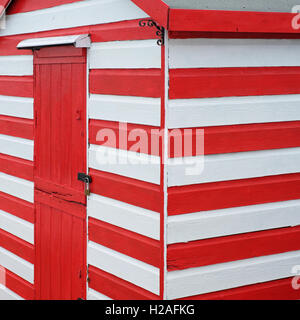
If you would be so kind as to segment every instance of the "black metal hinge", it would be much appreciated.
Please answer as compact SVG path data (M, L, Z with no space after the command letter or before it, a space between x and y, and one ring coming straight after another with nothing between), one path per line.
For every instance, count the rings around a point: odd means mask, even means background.
M154 20L148 19L144 19L146 20L140 20L139 22L139 26L142 27L154 27L157 29L156 34L160 39L157 42L157 43L159 46L163 46L165 42L165 28L161 26L159 26Z

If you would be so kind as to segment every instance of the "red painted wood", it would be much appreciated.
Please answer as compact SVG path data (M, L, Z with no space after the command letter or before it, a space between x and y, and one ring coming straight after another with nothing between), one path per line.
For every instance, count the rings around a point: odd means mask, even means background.
M168 211L169 215L175 215L202 211L244 206L274 202L300 199L300 174L291 174L249 179L230 181L210 183L177 187L172 187L168 189Z
M293 30L291 21L296 15L292 13L264 12L230 11L210 10L199 10L177 9L171 9L169 16L169 31L190 31L213 32L231 32L236 33L241 32L264 33L299 33L299 30Z
M1 229L0 230L0 246L27 261L33 264L34 264L34 256L35 254L33 245L9 233Z
M34 208L33 204L23 200L4 193L0 191L0 210L2 210L15 216L25 220L29 222L34 223L35 221Z
M18 177L19 178L31 181L33 181L33 162L31 161L26 160L9 156L4 154L0 154L0 171L7 174Z
M104 94L113 95L132 96L148 97L159 98L161 95L161 73L160 69L98 69L90 71L90 93L95 94Z
M213 68L191 69L170 69L170 92L169 90L170 99L209 98L218 97L241 96L273 95L294 94L300 94L300 88L298 84L300 80L300 67L254 67L252 68Z
M0 76L0 95L10 96L21 97L29 97L29 98L33 97L33 77L29 76L23 76L19 77L15 76ZM0 42L1 52L2 54L2 43L0 38Z
M136 259L159 268L160 262L160 245L159 241L154 240L136 233L112 225L98 220L93 218L89 218L89 240Z
M162 26L166 28L168 27L169 11L169 7L164 1L160 0L131 0L144 11L153 19Z
M1 16L10 3L12 1L10 0L0 0L0 16Z
M292 278L283 279L257 284L222 291L185 298L179 300L300 300L300 290L293 289L292 284Z
M146 290L134 285L133 284L122 279L118 278L113 275L103 271L95 267L90 265L88 270L89 278L89 287L115 300L158 300L159 297Z
M157 130L160 130L156 127L144 126L145 125L128 124L116 122L99 120L89 120L89 141L91 144L102 145L104 144L105 146L115 148L126 150L133 150L132 148L139 142L140 138L138 137L131 141L134 134L144 137L146 131L147 137L147 144L144 149L138 150L134 149L135 152L139 152L152 155L159 156L160 154L159 145L162 143L161 136ZM107 140L103 141L97 136L101 130L112 130L116 138L116 145L111 141ZM156 139L158 148L151 148L151 139ZM122 142L123 140L127 141L127 144Z
M36 245L36 254L35 275L37 299L51 300L55 299L59 300L85 298L86 294L85 276L86 272L86 198L84 194L84 183L77 180L77 173L86 171L86 50L63 46L59 47L46 48L36 51L34 56L36 85L35 112L36 116L35 135L35 191L36 225L35 237Z
M35 293L34 286L30 283L23 279L17 275L6 269L5 268L6 281L5 286L9 289L26 300L34 300L35 298Z
M299 120L294 122L288 122L240 125L224 126L200 128L178 129L175 131L170 130L170 134L172 134L172 139L170 139L170 157L172 158L183 155L186 156L193 156L205 154L219 154L239 152L264 150L286 148L300 147L300 124ZM204 150L201 148L196 148L197 145L196 140L197 130L199 130L204 128ZM178 136L178 138L182 139L182 150L179 156L174 144ZM191 150L184 151L185 142L185 138L193 142Z
M7 13L9 14L13 14L27 12L32 11L49 8L61 5L77 2L83 0L42 0L44 1L29 0L23 1L25 0L14 0L10 6Z
M0 115L0 134L2 134L17 137L26 139L31 140L33 140L34 136L34 129L33 120L13 117Z
M160 205L161 197L160 186L153 184L129 178L120 176L113 174L92 169L90 169L90 175L92 176L93 182L91 185L91 192L110 198L153 211L160 212L161 208L161 203Z
M169 271L181 270L186 269L234 261L269 255L278 254L291 251L295 251L300 249L300 226L292 228L285 228L267 231L256 232L216 238L189 242L190 243L173 244L168 246L167 262Z

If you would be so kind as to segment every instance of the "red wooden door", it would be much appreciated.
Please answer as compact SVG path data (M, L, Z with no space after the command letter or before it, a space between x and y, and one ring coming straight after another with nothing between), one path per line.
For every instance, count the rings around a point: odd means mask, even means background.
M36 298L45 300L52 299L85 299L86 259L86 199L83 182L76 180L79 172L86 173L86 50L68 46L44 48L35 51L34 55L35 77L35 191L36 225L35 236L36 250L35 273Z

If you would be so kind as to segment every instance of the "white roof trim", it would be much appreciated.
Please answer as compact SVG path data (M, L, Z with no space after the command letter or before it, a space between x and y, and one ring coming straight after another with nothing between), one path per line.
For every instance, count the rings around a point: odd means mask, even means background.
M85 34L81 35L77 35L65 36L56 37L40 38L36 38L24 40L20 42L17 46L18 49L29 49L45 47L50 46L69 45L73 45L78 48L89 48L91 44L91 41L89 35Z

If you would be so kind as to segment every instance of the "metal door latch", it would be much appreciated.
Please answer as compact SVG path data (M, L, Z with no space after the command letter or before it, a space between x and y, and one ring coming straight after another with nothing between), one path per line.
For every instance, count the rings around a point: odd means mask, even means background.
M84 182L85 184L85 194L86 196L90 196L91 192L90 191L90 184L92 181L92 180L91 176L88 175L84 173L78 173L78 180Z

